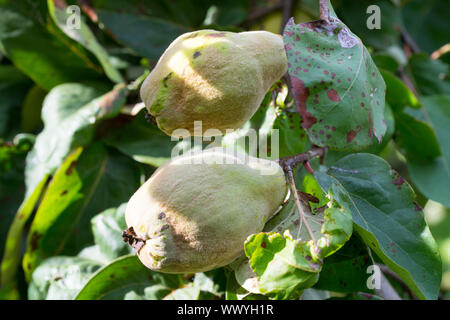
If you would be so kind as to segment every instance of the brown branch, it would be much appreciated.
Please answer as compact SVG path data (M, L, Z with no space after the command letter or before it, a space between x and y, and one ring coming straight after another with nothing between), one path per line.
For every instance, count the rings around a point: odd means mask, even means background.
M411 80L406 74L403 68L399 68L398 71L398 73L404 83L410 90L415 96L417 99L418 97L418 93L415 88Z
M298 208L301 219L305 226L310 236L314 243L316 242L314 235L307 221L306 222L306 217L300 202L299 193L296 188L294 179L293 174L293 170L297 165L302 164L306 164L315 157L320 157L322 162L327 150L327 148L313 147L312 149L304 153L298 154L294 156L285 157L278 160L278 162L284 171L287 175L290 186L291 191L293 194L295 202Z
M98 23L98 18L97 14L92 6L91 2L88 0L77 0L77 4L81 7L82 11L88 16L93 23Z
M285 171L286 173L289 169L291 170L293 169L300 164L304 164L312 159L316 157L321 157L321 161L325 156L327 151L327 148L318 147L314 146L312 149L306 152L298 154L294 156L290 156L279 159L278 161L280 165Z
M271 13L279 10L282 9L283 5L281 1L280 1L275 4L269 7L262 8L258 10L256 10L249 14L246 19L242 22L242 24L246 24L253 21L260 19Z
M287 22L293 15L295 5L293 0L283 0L283 15L281 24L280 28L280 33L283 34L284 28Z
M319 0L320 18L322 20L329 21L330 12L329 7L329 0Z
M404 44L405 45L407 46L409 51L414 54L415 53L419 53L420 51L420 49L413 39L409 34L405 28L401 28L401 39Z
M405 289L409 294L412 300L418 300L417 296L413 293L413 292L399 276L388 267L384 265L378 264L378 267L379 265L381 271L390 277L401 285L403 289Z

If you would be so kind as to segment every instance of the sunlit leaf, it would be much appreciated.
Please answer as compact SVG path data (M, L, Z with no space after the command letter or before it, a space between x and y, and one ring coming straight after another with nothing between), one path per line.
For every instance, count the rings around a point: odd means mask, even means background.
M180 275L171 275L155 272L150 270L143 265L135 255L128 255L119 258L97 271L76 296L76 300L98 300L102 299L109 300L134 299L142 299L151 300L162 299L173 290L179 287L182 283Z

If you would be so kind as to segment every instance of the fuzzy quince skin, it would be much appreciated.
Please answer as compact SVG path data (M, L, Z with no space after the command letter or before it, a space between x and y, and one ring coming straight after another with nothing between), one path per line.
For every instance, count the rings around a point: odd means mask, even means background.
M206 271L229 264L243 252L243 245L248 236L261 231L266 222L277 210L283 202L287 193L287 186L283 170L276 162L252 158L246 163L238 156L225 152L221 148L204 151L193 155L184 155L173 159L158 169L136 192L128 202L125 215L127 226L133 228L137 237L145 242L138 252L138 257L144 265L153 270L168 273L193 273ZM190 164L200 160L204 162L199 164Z
M282 36L265 31L255 31L236 33L211 30L202 30L184 34L175 39L162 55L155 67L142 84L140 94L150 114L154 116L160 129L170 136L175 129L187 129L191 135L202 136L218 135L214 132L204 132L209 129L219 129L224 135L226 130L240 128L255 113L272 84L287 72L287 61ZM202 133L194 132L194 121L202 121Z

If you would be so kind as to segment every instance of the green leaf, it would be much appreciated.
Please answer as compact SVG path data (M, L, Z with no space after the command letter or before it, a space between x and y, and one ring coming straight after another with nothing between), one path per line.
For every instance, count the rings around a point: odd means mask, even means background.
M62 239L67 238L67 231L74 227L72 224L76 221L76 217L70 216L68 218L63 215L64 211L74 200L82 203L84 195L88 193L95 180L95 173L100 169L97 167L103 163L94 158L95 155L105 158L105 151L99 153L96 147L95 153L89 157L83 157L90 161L95 160L95 167L86 170L86 159L81 164L77 163L83 150L80 147L67 157L67 158L55 175L48 187L31 226L27 241L27 250L23 259L23 266L27 279L30 280L32 272L43 259L57 253ZM53 231L52 227L59 227L56 223L58 218L66 218L63 224L64 228ZM75 164L85 172L80 172L79 168L75 169ZM83 182L87 183L86 184L83 191ZM60 203L53 203L56 201Z
M12 65L0 65L0 140L9 140L21 131L20 128L20 107L26 95L26 93L31 84L31 82L25 75Z
M24 257L23 266L27 277L44 258L59 254L74 254L93 241L90 230L90 221L94 214L98 212L107 205L118 205L127 200L139 186L139 177L130 160L121 156L117 158L109 154L99 141L83 151L81 147L69 156L58 170L48 188L31 226L28 240L27 251ZM121 235L117 233L117 238L121 240Z
M386 102L385 107L384 118L386 122L387 128L386 132L381 143L379 145L375 137L372 137L374 141L372 145L362 150L366 153L379 154L383 152L393 137L396 128L394 115L389 105ZM329 150L325 158L325 165L330 166L334 164L338 160L352 153L348 151L339 151Z
M439 60L431 60L426 54L416 54L411 56L409 60L408 68L415 82L415 87L422 95L445 94L450 94L450 88L449 65L446 64Z
M168 294L164 299L165 300L199 300L200 296L200 289L194 286L188 286L190 287L185 287L177 289Z
M33 191L30 196L25 199L18 210L10 227L6 239L5 249L1 265L1 286L4 288L15 286L15 277L21 256L21 252L20 252L23 239L22 237L23 231L27 221L31 215L46 185L48 175L45 175Z
M372 136L376 137L380 143L386 130L386 125L383 120L385 95L385 84L378 70L360 39L356 36L331 12L332 17L329 22L321 20L295 25L293 19L289 20L284 30L283 36L288 62L288 70L291 80L293 93L297 107L303 119L303 126L306 130L312 143L321 146L327 146L331 149L340 150L359 150L372 144Z
M439 95L424 97L421 98L424 108L425 114L432 126L436 134L444 160L446 163L447 171L449 174L450 162L450 107L449 109L450 101L450 94L448 95Z
M389 85L386 80L386 79L383 74L383 69L392 73L395 73L399 67L399 63L390 55L381 53L377 53L373 55L372 56L372 57L375 63L380 70L386 83L387 90L389 90ZM386 91L386 95L388 94Z
M296 107L290 108L285 104L294 104L293 100L287 101L288 87L284 84L283 84L275 99L275 104L276 108L275 113L276 118L273 120L272 129L279 130L279 158L296 155L305 151L308 143L306 132L302 125L302 120L300 115L295 108Z
M194 277L193 285L200 289L203 292L207 292L212 294L217 297L221 297L226 289L226 273L224 268L217 269L201 273L196 273Z
M97 271L76 296L75 300L98 300L103 299L108 300L129 299L146 299L150 300L161 299L175 289L182 285L182 281L180 275L171 275L159 273L146 268L139 260L136 256L128 255L119 258Z
M99 21L116 37L118 41L131 48L139 54L152 60L156 61L175 38L184 33L190 30L186 28L172 23L168 21L153 17L141 16L98 9L96 11Z
M162 0L145 1L145 5L144 6L142 0L131 0L124 2L120 0L110 0L106 1L102 0L93 0L91 2L95 11L102 10L113 12L119 14L123 14L125 13L135 17L141 16L146 17L154 17L170 21L187 26L200 26L205 17L206 12L211 4L211 0L203 0L185 1L173 3ZM220 2L219 7L224 4Z
M450 209L450 199L449 195L450 185L450 179L448 165L443 157L438 157L431 160L426 160L408 159L407 161L408 171L412 181L420 191L422 193L428 198L441 203L446 207Z
M435 243L424 220L422 209L414 201L414 192L405 180L394 171L382 158L369 154L352 154L340 160L325 173L316 171L315 176L324 190L340 188L342 193L334 193L335 197L340 204L346 203L352 213L355 230L363 240L383 261L390 269L397 273L419 298L436 299L438 294L442 270L439 254Z
M423 104L423 112L434 130L440 149L442 156L432 159L423 159L407 158L409 172L412 180L419 190L427 197L443 204L447 207L450 207L450 199L449 195L450 185L450 136L448 128L450 127L450 114L448 106L450 105L450 95L434 95L420 98ZM430 148L426 144L421 147ZM420 144L416 139L415 143Z
M121 75L113 66L110 61L110 57L106 51L97 41L94 35L85 22L80 17L80 28L72 28L67 22L72 14L67 11L67 6L63 1L51 0L47 0L48 9L51 17L57 26L68 36L82 45L88 50L94 54L101 64L104 69L107 76L114 82L119 83L124 81Z
M393 1L387 0L356 1L348 0L341 1L341 6L338 11L342 19L358 36L362 38L364 42L371 46L380 50L385 50L396 45L400 45L400 31L399 29L402 25L402 19L400 10L398 10ZM380 29L369 29L367 26L368 19L374 13L368 14L366 9L371 5L377 5L380 9Z
M393 110L399 111L403 110L404 107L408 106L412 108L419 108L421 107L420 103L415 96L405 84L392 73L386 70L381 69L380 71L386 84L386 99L387 103L391 106Z
M72 257L58 256L47 259L33 272L32 279L28 288L28 299L33 300L71 300L85 284L96 270L102 266L99 263L94 261L77 257Z
M384 299L376 295L370 294L371 293L360 292L357 292L346 295L345 297L333 297L326 300L384 300Z
M405 3L402 9L403 22L408 32L421 49L430 54L448 42L448 30L450 30L450 25L447 13L450 9L449 1L431 0L424 1L420 0L410 0Z
M332 191L328 196L323 191L312 175L308 174L300 179L302 185L301 190L318 199L313 202L301 203L306 220L317 242L313 241L302 220L292 197L284 206L265 226L264 233L253 235L248 239L245 245L245 253L249 260L238 261L233 267L236 273L236 278L239 284L252 293L263 293L275 298L291 298L301 294L300 288L304 289L313 285L318 279L308 277L305 273L294 270L298 268L306 272L318 272L322 267L323 259L335 253L349 240L352 233L352 220L350 211L339 205L333 198ZM269 245L272 236L277 242ZM290 264L289 268L283 266L284 263ZM284 239L279 233L285 232ZM300 253L305 257L302 261Z
M302 192L309 194L317 198L318 203L308 202L308 206L301 200L301 205L307 222L317 242L316 245L312 243L310 235L300 218L297 206L293 204L292 197L282 210L265 225L264 231L283 232L288 229L295 239L299 239L303 241L308 241L313 248L313 253L318 259L322 259L331 255L341 248L350 238L352 233L352 220L350 211L340 205L333 197L332 191L328 191L328 195L323 191L314 177L310 174L306 174L302 179L302 184L301 188Z
M91 221L95 214L104 211L104 209L113 206L118 206L128 201L131 196L139 187L141 183L140 170L136 162L114 150L108 149L108 153L105 161L104 166L101 170L98 183L81 216L74 228L74 233L68 240L63 251L67 254L76 254L82 248L89 244L93 243L94 239L91 231L92 225ZM120 232L115 240L120 240L124 244Z
M43 104L44 99L48 92L42 89L36 85L35 85L28 91L22 106L21 122L21 126L24 132L32 132L36 130L42 123L41 116L41 112Z
M395 141L399 148L404 151L408 159L432 159L438 157L441 153L438 141L437 141L435 132L428 122L423 117L423 111L409 108L405 108L403 112L394 112L396 127Z
M125 220L125 216L126 202L117 208L108 209L97 215L91 220L92 226L92 232L94 236L95 242L99 247L101 254L111 260L123 255L133 253L131 246L124 242L121 236L123 230L128 229Z
M367 269L372 262L366 247L362 241L357 236L353 236L339 251L325 259L319 280L314 286L315 289L328 290L336 292L345 292L368 291L367 284L367 279L371 275L367 273Z
M318 280L321 267L321 261L315 258L309 247L305 245L302 245L291 238L287 232L283 237L277 233L259 233L249 237L245 244L245 252L249 259L250 265L252 269L258 277L258 286L261 293L266 294L275 299L286 299L298 297L301 295L303 289L310 287Z
M82 48L66 41L60 41L58 31L53 24L46 24L46 6L44 1L34 2L31 7L29 2L6 0L0 4L0 37L3 50L16 67L26 74L43 89L49 90L59 84L67 82L93 80L100 80L104 79L101 68L91 61Z
M129 123L119 130L114 130L104 138L105 143L116 148L125 154L131 157L136 161L158 167L170 160L172 149L176 146L176 141L171 141L171 137L166 135L158 129L156 125L148 123L145 118L145 114L142 110L131 123Z
M31 193L36 185L45 174L52 174L60 165L66 156L77 147L86 145L91 142L94 134L95 126L100 120L113 117L118 114L125 101L127 91L123 85L119 85L109 92L95 99L102 92L95 87L78 84L63 84L53 89L45 98L42 113L42 118L44 122L44 129L38 136L35 144L27 159L26 177L27 195Z

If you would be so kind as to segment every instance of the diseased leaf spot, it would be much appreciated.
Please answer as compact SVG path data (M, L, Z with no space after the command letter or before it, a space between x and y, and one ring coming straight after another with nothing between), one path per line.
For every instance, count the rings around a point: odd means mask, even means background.
M306 100L309 96L309 88L304 86L304 82L296 77L291 77L291 81L293 89L295 99L300 113L303 119L303 127L307 129L311 127L317 120L311 113L307 112L306 107Z
M349 143L353 141L356 136L357 133L353 130L350 130L347 134L347 142Z
M38 248L38 243L42 235L34 231L31 237L30 246L31 246L31 250L34 251Z
M77 163L77 161L72 161L68 168L66 169L65 173L66 175L70 175L72 172L74 168Z
M339 102L340 100L340 99L339 95L337 91L333 89L331 89L327 91L327 95L330 100L334 102Z

